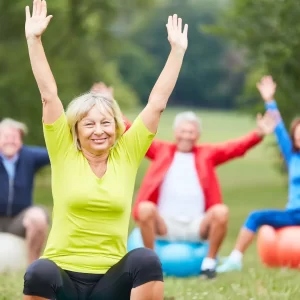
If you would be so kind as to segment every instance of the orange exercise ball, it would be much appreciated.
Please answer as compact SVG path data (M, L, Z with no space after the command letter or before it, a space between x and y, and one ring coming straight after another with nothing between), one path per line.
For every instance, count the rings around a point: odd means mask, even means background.
M278 257L280 265L292 268L299 268L300 266L300 226L298 227L288 227L280 229L277 234L278 236L278 240L280 241L278 244L277 253L278 251Z
M257 242L257 247L258 253L262 263L270 267L279 267L300 268L300 226L292 226L286 227L279 229L274 229L273 227L265 225L261 227L258 233Z
M270 226L262 226L259 231L258 233L257 240L257 247L259 256L262 262L266 265L270 267L275 267L279 266L279 264L277 252L277 237L276 232L274 228Z

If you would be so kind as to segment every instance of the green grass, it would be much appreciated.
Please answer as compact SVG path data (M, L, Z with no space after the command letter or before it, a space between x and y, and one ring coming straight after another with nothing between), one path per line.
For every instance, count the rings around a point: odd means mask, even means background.
M228 235L221 249L221 256L229 254L239 230L249 212L253 210L271 207L276 208L284 208L287 198L286 182L284 177L276 171L277 154L270 145L274 141L272 137L268 137L265 141L247 154L244 158L238 159L219 167L218 172L222 188L224 201L230 208L230 219ZM184 279L178 279L166 278L165 283L166 289L165 296L173 296L175 300L185 299L189 300L196 299L210 299L214 300L231 299L246 299L250 300L267 299L290 299L295 300L300 298L299 273L291 270L267 269L260 262L257 255L255 242L250 248L245 257L243 271L219 276L214 282L203 281L198 278ZM254 128L256 122L248 117L237 113L227 112L217 112L199 111L203 124L203 131L202 142L221 142L231 138L239 137ZM0 276L0 300L12 300L21 298L22 274L16 274L8 276ZM37 180L35 195L36 202L43 203L51 206L51 193L49 187L49 174L46 169ZM172 140L172 121L177 110L168 110L163 116L158 134L159 138ZM137 188L149 163L145 160L140 168L137 179ZM132 120L137 112L132 112L127 115ZM134 224L131 222L130 229Z

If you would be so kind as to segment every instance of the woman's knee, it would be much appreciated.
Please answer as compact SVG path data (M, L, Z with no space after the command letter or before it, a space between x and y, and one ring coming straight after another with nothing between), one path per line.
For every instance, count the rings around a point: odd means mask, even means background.
M132 268L132 272L134 275L134 279L133 286L134 288L138 286L146 283L152 281L163 281L163 276L162 265L159 258L155 252L147 248L137 248L139 249L132 250L129 254Z
M35 261L28 267L24 277L24 295L34 295L47 298L48 299L52 299L55 295L55 289L62 285L62 280L60 272L58 266L53 262L47 259L40 259Z

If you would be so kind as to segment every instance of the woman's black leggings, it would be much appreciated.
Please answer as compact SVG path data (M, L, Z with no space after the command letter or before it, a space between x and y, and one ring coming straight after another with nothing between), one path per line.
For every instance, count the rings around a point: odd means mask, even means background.
M32 263L28 268L24 278L24 295L29 295L42 297L47 299L56 300L130 300L131 289L152 281L163 281L162 267L159 258L153 251L146 248L138 248L128 253L115 265L108 270L106 274L89 274L67 271L60 268L53 262L47 259L40 259Z

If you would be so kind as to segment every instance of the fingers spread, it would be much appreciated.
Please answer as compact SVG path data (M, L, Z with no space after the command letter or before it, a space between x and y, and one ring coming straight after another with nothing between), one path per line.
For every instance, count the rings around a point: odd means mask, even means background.
M45 0L42 1L41 10L41 16L46 18L47 14L47 4Z
M42 8L42 4L41 0L37 0L36 13L38 16L41 15Z
M188 24L185 24L183 33L186 38L188 34Z
M53 16L51 15L49 15L46 19L46 24L48 25Z
M263 85L273 85L271 86L276 87L276 84L273 79L272 76L268 75L263 77L262 78L260 82L261 87Z
M266 80L270 82L274 81L272 80L272 76L268 75L267 77L266 75Z
M182 19L180 18L178 18L178 29L181 34L182 31Z
M41 14L41 7L42 5L41 0L35 0L35 15L38 16Z
M177 14L174 14L173 17L173 28L176 30L178 26L177 22L178 22Z
M30 13L30 9L29 6L26 6L25 10L26 14L26 20L29 20L31 17Z
M34 0L33 3L32 17L33 16L35 16L37 11L37 0Z
M168 22L167 27L168 29L172 29L173 27L173 21L172 16L169 16L168 18Z

